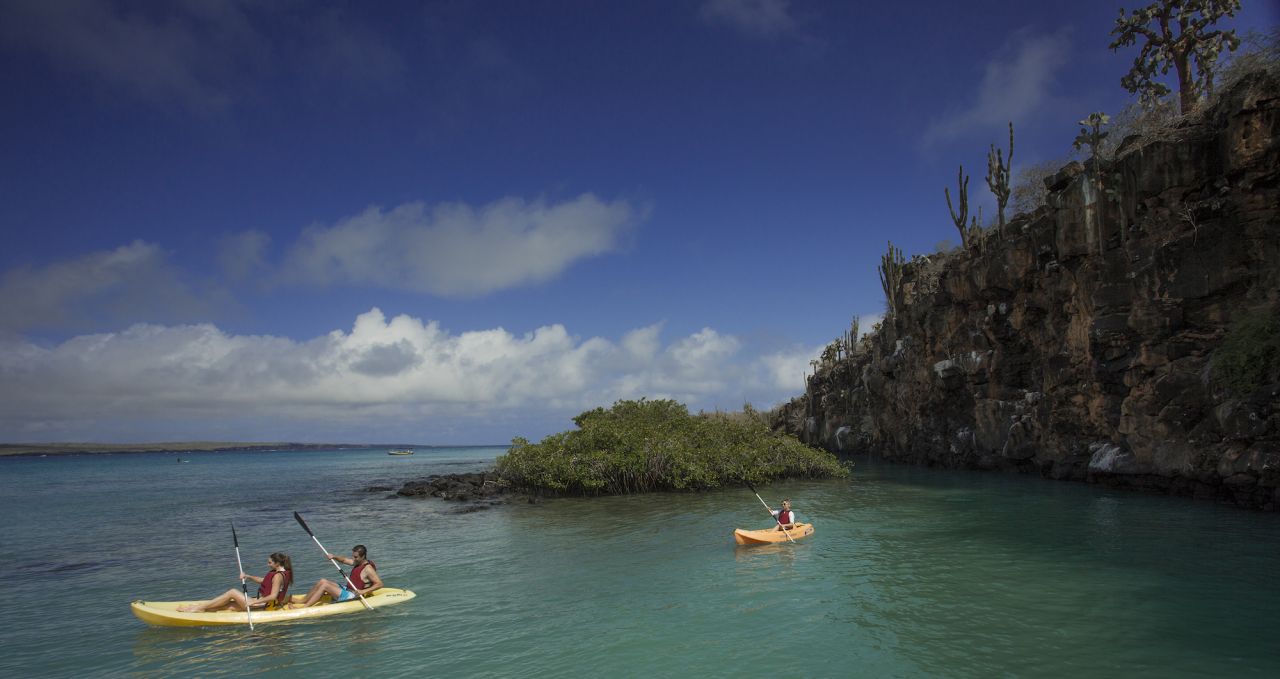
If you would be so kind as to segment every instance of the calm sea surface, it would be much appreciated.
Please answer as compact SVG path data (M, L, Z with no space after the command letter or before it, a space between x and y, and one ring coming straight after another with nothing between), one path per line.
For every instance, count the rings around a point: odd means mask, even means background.
M502 448L423 448L411 457L390 457L385 450L117 455L0 459L0 543L9 561L0 650L0 676L399 676L552 677L588 676L753 677L935 676L1122 677L1280 677L1280 515L1015 476L926 470L861 460L848 481L790 482L759 488L768 501L790 497L802 519L815 522L817 534L795 545L735 548L733 527L764 527L771 521L750 491L548 501L459 514L457 505L363 490L424 475L484 469ZM262 574L268 552L284 551L295 559L296 592L334 571L291 517L299 510L331 552L364 542L388 585L413 589L419 598L398 607L315 621L244 628L158 629L133 618L127 606L132 599L175 600L207 597L239 584L228 522L235 520L247 571Z

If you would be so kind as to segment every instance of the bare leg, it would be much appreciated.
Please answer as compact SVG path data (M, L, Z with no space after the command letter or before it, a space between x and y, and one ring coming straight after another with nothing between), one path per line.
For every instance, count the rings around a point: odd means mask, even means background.
M203 603L182 606L177 609L181 612L200 612L221 610L227 608L234 608L238 610L245 610L245 598L243 593L234 589L229 589L221 595Z
M321 579L311 588L303 602L299 604L293 604L290 608L303 608L311 606L317 603L326 592L335 599L340 596L341 588L335 583L327 579Z

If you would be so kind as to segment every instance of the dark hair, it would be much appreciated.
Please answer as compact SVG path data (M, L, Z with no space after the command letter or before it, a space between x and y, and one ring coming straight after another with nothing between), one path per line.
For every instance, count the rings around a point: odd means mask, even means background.
M288 555L281 552L274 552L269 557L277 564L285 569L285 581L283 585L282 592L290 585L293 579L293 572L291 559Z
M362 558L367 558L367 548L363 545L359 544L354 546L352 550L353 552Z
M292 571L292 567L291 558L287 555L281 552L277 552L270 554L270 558L276 563L288 571Z

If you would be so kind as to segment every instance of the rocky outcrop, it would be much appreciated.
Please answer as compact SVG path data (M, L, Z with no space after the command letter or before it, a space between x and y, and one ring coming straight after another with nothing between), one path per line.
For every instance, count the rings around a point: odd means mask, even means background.
M1280 81L1260 72L1237 82L1214 106L1161 140L1125 139L1116 158L1096 171L1073 163L1045 183L1051 191L1046 206L1010 221L1002 237L991 233L964 251L907 261L884 323L853 351L823 362L808 382L806 394L783 407L776 422L807 441L837 451L870 451L891 459L947 467L1013 470L1052 477L1226 500L1243 506L1274 510L1280 507L1280 383L1268 383L1246 395L1223 390L1212 363L1235 319L1246 313L1280 314Z
M395 495L406 497L434 497L464 503L457 511L462 512L478 511L495 505L508 503L513 497L505 484L499 482L499 477L492 471L461 474L431 475L425 478L404 483Z

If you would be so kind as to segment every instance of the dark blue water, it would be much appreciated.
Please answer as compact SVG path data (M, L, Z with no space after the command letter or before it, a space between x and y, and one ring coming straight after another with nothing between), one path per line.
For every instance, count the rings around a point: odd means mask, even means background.
M770 519L750 491L559 500L459 514L458 505L363 490L429 474L483 469L502 448L421 449L412 457L388 457L385 450L247 453L160 454L0 459L0 543L10 558L10 582L25 585L5 599L6 625L0 630L0 674L7 676L200 676L353 674L506 677L593 676L1280 676L1280 517L1172 498L1114 493L1087 486L1000 475L935 471L860 461L851 480L779 483L759 490L773 502L789 496L817 533L795 545L735 548L733 527L764 527ZM228 522L235 520L247 571L264 572L266 554L281 550L294 557L298 588L335 573L291 515L300 510L330 552L364 542L388 585L413 589L417 600L377 612L257 628L151 628L129 614L129 601L204 598L239 584Z

